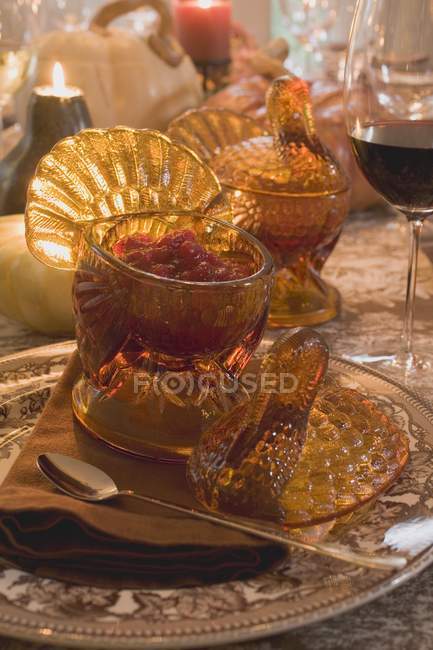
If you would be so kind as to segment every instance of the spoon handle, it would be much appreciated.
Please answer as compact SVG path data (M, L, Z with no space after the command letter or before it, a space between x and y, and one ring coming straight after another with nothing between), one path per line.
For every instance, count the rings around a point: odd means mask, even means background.
M141 495L129 490L123 490L118 493L119 496L131 497L168 509L222 526L246 533L256 537L269 540L280 544L314 553L363 567L379 570L397 570L405 567L407 563L406 557L398 556L380 556L354 552L334 544L320 543L307 543L291 538L283 532L261 529L248 524L211 513L187 507L149 496Z

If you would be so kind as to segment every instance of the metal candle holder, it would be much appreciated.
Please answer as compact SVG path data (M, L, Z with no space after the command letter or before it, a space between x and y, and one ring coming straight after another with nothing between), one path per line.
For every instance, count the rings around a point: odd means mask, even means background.
M216 62L210 61L203 62L201 61L193 61L201 77L203 90L206 96L216 93L229 84L229 78L231 61L229 58L228 60Z
M19 213L25 210L27 187L41 157L48 153L59 140L92 126L90 115L82 93L79 89L66 87L63 94L55 94L53 87L46 86L35 88L31 96L28 107L25 133L19 142L0 163L0 215Z

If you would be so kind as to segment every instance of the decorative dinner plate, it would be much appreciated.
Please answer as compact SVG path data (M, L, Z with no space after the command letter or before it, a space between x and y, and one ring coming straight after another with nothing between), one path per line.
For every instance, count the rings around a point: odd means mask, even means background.
M38 577L3 565L0 569L0 634L47 643L54 643L78 647L113 648L182 648L213 645L268 636L331 617L379 597L417 574L433 562L433 547L415 552L407 567L398 573L388 574L355 567L301 552L293 552L290 561L276 571L251 580L196 588L153 590L111 590L78 586ZM340 531L339 541L362 551L385 551L383 545L385 534L398 523L433 515L433 407L425 400L382 375L341 359L333 358L330 370L343 385L358 388L390 415L410 437L411 459L398 483L386 494L382 495L361 520ZM21 450L68 359L76 344L70 342L38 348L0 360L0 482L4 478Z

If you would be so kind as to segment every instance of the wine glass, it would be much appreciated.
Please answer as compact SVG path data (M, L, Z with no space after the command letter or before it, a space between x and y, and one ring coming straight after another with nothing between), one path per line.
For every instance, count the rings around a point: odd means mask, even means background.
M34 38L37 25L37 14L40 3L36 0L11 0L0 2L0 159L2 152L2 143L3 113L5 108L11 101L25 80L28 67L31 57L31 45Z
M347 129L359 167L373 187L384 197L389 204L404 214L409 222L411 238L405 316L401 350L397 354L389 355L385 362L405 371L407 377L428 367L427 361L413 353L414 306L416 291L417 267L421 232L425 219L433 214L433 100L433 65L433 12L431 0L359 0L352 26L345 77L345 106ZM380 359L366 355L365 360L374 362Z
M356 4L356 0L333 0L332 6L335 16L333 23L325 33L321 45L323 60L323 66L327 77L342 83L344 78L345 67L350 30L352 23Z

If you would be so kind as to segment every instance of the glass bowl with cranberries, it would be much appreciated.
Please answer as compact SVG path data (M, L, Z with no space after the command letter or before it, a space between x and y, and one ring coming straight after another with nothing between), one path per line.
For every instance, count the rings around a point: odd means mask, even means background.
M78 345L84 373L73 388L73 409L79 421L94 434L114 447L132 453L162 460L181 460L188 457L205 428L248 396L238 377L261 340L267 319L273 276L273 261L266 248L250 234L229 223L202 214L183 212L128 214L96 222L84 232L80 243L73 292Z

